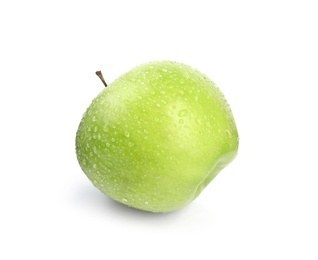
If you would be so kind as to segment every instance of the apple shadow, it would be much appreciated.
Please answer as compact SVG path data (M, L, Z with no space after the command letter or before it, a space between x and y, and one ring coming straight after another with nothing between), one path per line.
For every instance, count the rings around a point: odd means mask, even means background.
M103 214L111 214L118 219L118 218L127 219L127 218L142 222L147 221L152 222L158 220L162 221L163 219L169 221L174 221L174 219L179 219L180 213L188 210L185 208L170 212L162 213L157 213L146 211L141 210L127 206L112 199L98 190L98 189L91 185L81 185L76 192L75 196L76 198L76 203L81 207L87 208L87 210L93 209Z

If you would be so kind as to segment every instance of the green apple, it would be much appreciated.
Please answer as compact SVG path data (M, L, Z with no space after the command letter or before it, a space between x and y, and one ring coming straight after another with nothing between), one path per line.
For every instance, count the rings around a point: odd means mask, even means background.
M96 187L111 198L128 206L147 211L156 212L167 212L181 208L193 201L218 173L235 158L238 148L238 134L235 122L230 108L219 88L205 75L187 65L170 61L153 61L136 67L118 78L106 87L101 92L91 103L81 121L76 136L76 150L79 163L83 171Z

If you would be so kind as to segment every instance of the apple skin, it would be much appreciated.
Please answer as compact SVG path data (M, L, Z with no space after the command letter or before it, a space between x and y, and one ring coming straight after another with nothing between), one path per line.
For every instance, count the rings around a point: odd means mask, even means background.
M195 69L185 64L169 61L154 61L137 66L121 76L108 86L94 99L81 120L76 136L76 149L78 161L83 171L96 187L111 198L128 206L147 211L156 212L166 212L180 209L193 201L217 174L234 159L237 153L239 141L236 125L230 108L223 95L216 85L207 77Z

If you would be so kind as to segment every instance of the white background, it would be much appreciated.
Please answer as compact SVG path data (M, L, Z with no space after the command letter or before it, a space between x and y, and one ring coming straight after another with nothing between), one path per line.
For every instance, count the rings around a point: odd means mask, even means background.
M318 50L318 9L315 1L246 1L164 1L57 1L12 1L0 2L0 113L1 118L0 151L1 164L0 197L0 259L7 259L271 259L318 259L318 128L317 124ZM198 198L186 208L169 214L155 214L138 211L115 203L94 188L79 167L75 153L75 135L81 116L94 97L104 88L94 72L101 69L108 83L136 65L155 59L169 59L189 64L209 76L222 90L233 110L240 136L239 154L233 163L220 173Z

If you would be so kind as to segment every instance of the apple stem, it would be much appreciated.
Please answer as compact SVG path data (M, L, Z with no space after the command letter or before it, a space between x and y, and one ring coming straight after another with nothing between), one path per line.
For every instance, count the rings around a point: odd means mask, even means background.
M107 85L106 81L105 81L101 71L96 71L96 74L101 80L105 86L106 88L107 86Z

